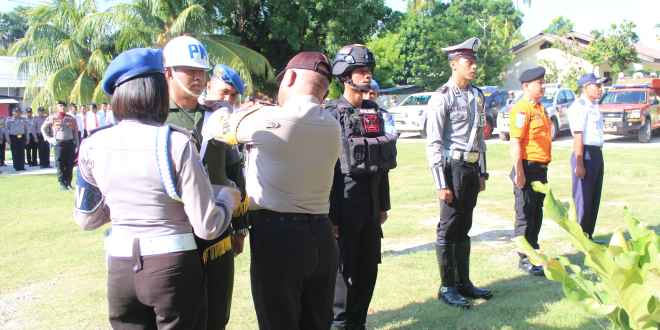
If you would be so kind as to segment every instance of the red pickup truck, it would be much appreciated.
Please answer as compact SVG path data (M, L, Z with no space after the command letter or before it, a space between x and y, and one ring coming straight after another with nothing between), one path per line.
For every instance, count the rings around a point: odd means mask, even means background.
M642 78L640 79L631 79L621 80L606 92L603 96L600 102L600 109L602 113L604 122L604 132L607 134L619 135L624 136L637 135L639 142L646 143L650 141L654 129L660 128L660 78Z

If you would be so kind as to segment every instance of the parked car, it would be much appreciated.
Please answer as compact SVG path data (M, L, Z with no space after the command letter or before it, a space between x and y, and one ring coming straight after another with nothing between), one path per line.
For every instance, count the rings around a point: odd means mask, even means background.
M650 141L654 129L660 128L660 79L656 78L647 78L645 79L628 79L615 85L604 94L600 102L600 109L603 115L605 133L624 136L637 134L638 142L646 143Z
M547 114L551 121L551 135L553 140L557 138L561 132L570 129L568 121L567 111L570 106L575 101L576 97L574 93L570 89L552 86L546 87L545 94L541 100ZM497 124L500 139L505 140L509 140L509 113L511 108L519 99L510 105L502 107L498 114Z
M425 114L430 99L433 93L431 92L424 93L418 93L412 94L405 98L398 106L388 109L394 120L397 131L401 133L408 132L417 133L421 135L421 137L426 137L425 126L426 115Z
M497 126L497 119L498 113L501 108L507 104L508 96L508 92L499 88L495 86L484 86L480 88L484 94L485 98L485 102L486 122L484 129L484 135L486 139L490 138L494 130Z

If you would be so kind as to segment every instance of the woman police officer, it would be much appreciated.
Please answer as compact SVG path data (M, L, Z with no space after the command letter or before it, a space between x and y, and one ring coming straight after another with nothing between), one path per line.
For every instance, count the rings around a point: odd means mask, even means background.
M232 211L239 203L240 193L233 188L211 185L204 171L197 151L187 135L163 123L167 117L169 100L167 85L163 73L162 54L160 50L140 48L126 51L113 60L106 70L102 84L105 93L112 96L112 106L115 115L120 121L117 125L98 130L84 141L80 147L78 181L74 218L83 229L92 230L110 221L113 231L106 241L108 260L108 288L109 320L114 329L204 329L206 319L204 301L200 298L205 292L202 267L193 235L208 239L214 239L228 227Z

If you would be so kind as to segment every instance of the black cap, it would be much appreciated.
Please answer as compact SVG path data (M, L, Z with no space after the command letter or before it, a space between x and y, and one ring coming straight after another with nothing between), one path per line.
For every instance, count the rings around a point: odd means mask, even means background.
M544 77L545 73L545 68L540 66L537 66L523 71L519 78L520 82L523 83L532 81L540 79Z
M290 69L300 69L314 71L324 76L330 81L332 77L331 72L331 66L327 57L322 52L308 51L304 51L297 54L290 60L285 68L278 74L277 79L279 82L283 77L285 72Z

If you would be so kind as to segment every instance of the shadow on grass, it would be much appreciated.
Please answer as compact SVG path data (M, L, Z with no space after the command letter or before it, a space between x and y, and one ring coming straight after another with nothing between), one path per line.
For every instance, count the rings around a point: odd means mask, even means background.
M476 300L474 306L469 311L449 306L436 299L428 299L422 302L409 304L397 309L378 312L369 316L369 327L376 329L399 329L403 330L438 329L499 329L503 328L520 329L601 329L597 321L592 319L586 319L581 323L565 327L551 326L540 324L548 320L534 321L535 317L548 313L548 305L556 302L564 298L560 284L541 277L528 276L522 274L513 278L492 283L487 287L493 291L494 297L488 301L482 300ZM438 288L428 288L434 291Z

